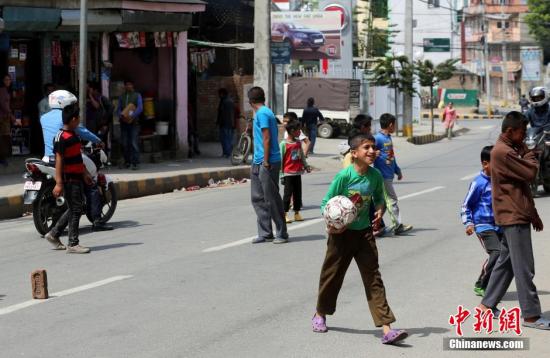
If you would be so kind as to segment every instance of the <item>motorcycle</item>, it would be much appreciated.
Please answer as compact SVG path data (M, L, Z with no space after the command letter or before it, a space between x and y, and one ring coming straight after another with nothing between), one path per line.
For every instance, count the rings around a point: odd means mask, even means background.
M237 143L233 148L231 156L231 161L232 165L236 165L247 164L249 159L249 155L253 149L253 140L252 142L253 130L251 120L247 120L247 123L245 129L241 134Z
M538 155L539 161L539 169L535 181L530 185L533 196L537 196L539 185L543 185L544 190L546 193L550 193L550 131L529 127L527 131L525 143L529 150L535 150L540 154Z
M49 163L37 158L29 158L25 160L26 172L23 177L25 179L24 190L24 204L32 205L33 218L35 227L40 234L44 235L51 230L68 207L66 202L63 197L55 198L52 192L56 184L55 179L55 167L51 166ZM116 209L117 203L117 192L112 178L108 175L101 173L100 170L108 162L108 158L102 149L93 146L90 144L83 148L83 160L86 168L91 175L98 188L101 200L101 214L100 221L104 223L108 222L112 217ZM83 211L86 215L89 221L93 223L90 207L85 199Z

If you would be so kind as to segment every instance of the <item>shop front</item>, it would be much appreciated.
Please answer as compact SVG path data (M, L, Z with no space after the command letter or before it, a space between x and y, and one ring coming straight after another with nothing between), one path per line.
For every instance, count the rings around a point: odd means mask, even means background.
M112 2L99 1L91 4L88 14L87 80L100 83L103 95L111 100L115 108L125 80L131 80L144 99L144 112L141 119L142 151L154 159L162 152L185 152L187 143L187 88L187 30L191 24L191 13L204 11L205 3L196 0L176 1L161 1L120 2L114 7ZM10 90L12 110L18 120L12 131L13 155L41 154L43 146L37 104L43 97L42 86L47 83L54 83L57 89L66 89L75 93L78 86L79 43L78 38L80 10L76 9L62 9L0 6L5 26L4 31L0 32L0 72L9 74L14 81ZM117 142L119 122L115 112L113 123L113 150ZM78 5L71 2L61 2L68 7Z

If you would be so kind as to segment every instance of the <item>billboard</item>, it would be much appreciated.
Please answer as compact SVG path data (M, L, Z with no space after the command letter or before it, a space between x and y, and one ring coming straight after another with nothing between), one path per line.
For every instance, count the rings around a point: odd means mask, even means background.
M540 47L521 47L521 51L522 75L522 81L541 81L541 63L542 55Z
M286 42L290 45L292 59L303 60L338 59L341 57L341 51L340 44L341 40L340 25L340 14L336 12L272 12L271 17L271 41L274 43Z

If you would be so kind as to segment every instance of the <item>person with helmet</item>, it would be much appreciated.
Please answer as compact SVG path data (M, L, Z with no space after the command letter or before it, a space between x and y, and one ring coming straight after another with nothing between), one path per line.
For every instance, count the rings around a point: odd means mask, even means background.
M531 104L531 108L527 111L526 116L530 123L531 127L538 129L543 129L550 130L550 107L548 103L549 99L547 91L544 87L534 87L529 93L529 100Z
M43 160L46 162L52 162L55 158L53 152L53 145L54 139L59 130L63 127L62 116L62 109L66 106L74 103L78 101L77 97L69 91L63 90L58 90L51 93L48 98L49 105L51 109L50 111L41 116L40 121L43 131L44 145L44 156ZM84 140L89 141L95 144L102 145L102 141L95 135L84 127L78 126L76 133Z
M55 164L55 157L53 151L54 140L59 130L63 127L62 112L63 108L78 101L77 97L69 91L63 90L56 90L49 95L48 100L51 110L40 117L40 122L42 127L44 142L44 155L43 160L51 165ZM101 199L96 182L91 186L86 188L86 192L92 209L92 217L94 218L93 227L94 231L112 230L113 226L108 226L100 220L101 214ZM75 133L82 139L91 142L100 146L104 146L103 142L95 135L83 126L78 126ZM68 215L64 215L58 220L63 222L63 226L68 219Z

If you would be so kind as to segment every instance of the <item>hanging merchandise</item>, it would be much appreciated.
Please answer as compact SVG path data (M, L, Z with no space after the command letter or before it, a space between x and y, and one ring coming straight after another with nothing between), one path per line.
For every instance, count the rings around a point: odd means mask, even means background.
M54 40L51 45L52 59L52 65L55 66L63 66L63 61L61 47L60 41L56 40Z
M79 43L77 41L73 41L71 51L70 62L71 60L70 66L73 70L77 68L78 66L79 47Z
M23 44L19 45L19 60L23 62L26 61L27 55L27 46L26 44Z
M215 49L197 49L191 51L190 57L191 63L194 69L198 72L203 72L207 70L210 64L214 63L216 59Z

